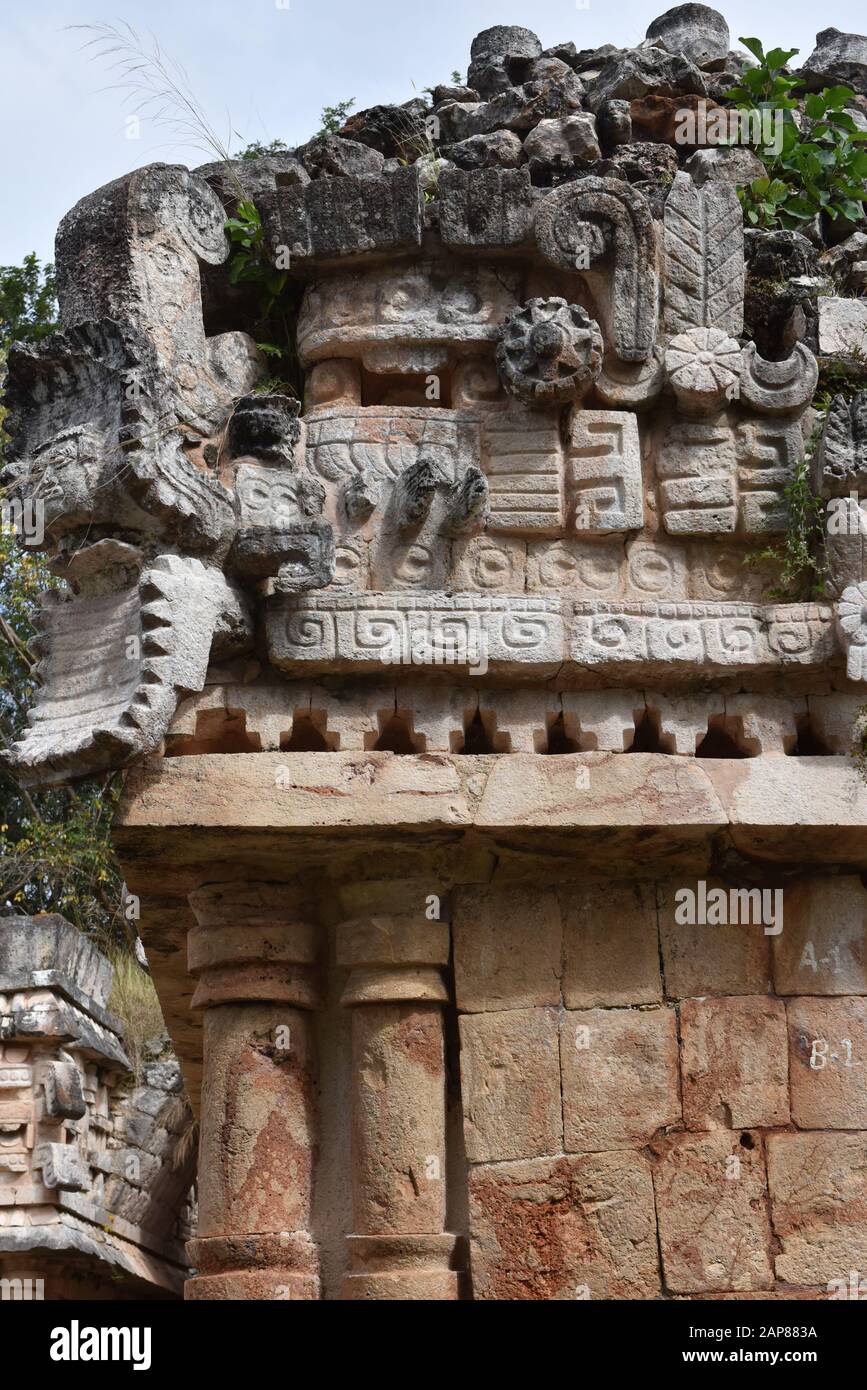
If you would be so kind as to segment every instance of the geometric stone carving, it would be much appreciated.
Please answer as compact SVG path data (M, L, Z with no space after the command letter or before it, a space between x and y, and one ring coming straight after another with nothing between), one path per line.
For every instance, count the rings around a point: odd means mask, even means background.
M602 338L597 325L582 308L558 298L548 300L534 299L510 313L500 328L496 359L503 384L511 394L530 405L557 403L577 399L584 394L600 371L602 362Z
M823 498L846 497L852 490L862 496L867 478L867 391L860 391L850 401L842 396L835 396L829 407L820 443L816 452L813 469L814 485Z
M67 1190L84 1192L89 1189L91 1181L90 1172L81 1155L73 1146L59 1143L45 1143L35 1149L33 1157L33 1167L42 1169L42 1180L46 1188L61 1188Z
M783 490L792 481L797 464L803 456L803 438L796 422L755 419L742 421L735 429L726 414L705 422L681 421L668 429L657 462L664 526L672 534L712 534L740 531L755 533L785 530L789 519Z
M110 319L139 331L150 345L161 382L160 405L164 412L170 401L172 416L208 436L219 428L235 399L252 386L259 372L254 347L247 334L231 333L205 338L199 264L220 265L229 255L223 206L208 184L181 166L152 164L112 182L79 201L62 220L56 237L57 285L62 321L67 330L88 322Z
M180 695L203 688L214 631L223 614L237 607L238 599L221 572L192 558L164 554L140 575L128 565L113 565L97 575L91 591L83 584L81 593L55 590L43 595L38 638L40 688L24 734L3 757L25 785L50 785L66 778L93 775L121 765L156 748L166 732Z
M734 433L725 416L720 416L716 421L704 423L674 423L668 431L657 461L663 520L666 530L672 534L693 534L734 532L737 528L736 497L736 466Z
M275 192L260 196L259 205L266 231L266 242L272 248L287 246L293 263L312 258L330 260L375 251L413 250L421 245L424 222L424 200L417 167L410 167L388 175L324 177L305 185L278 186Z
M770 414L799 412L812 398L818 381L818 365L812 351L802 343L797 344L789 357L779 362L767 361L759 355L754 343L748 343L743 347L740 371L740 399L755 409Z
M714 181L698 189L686 172L676 174L665 204L664 224L665 264L664 292L665 300L665 331L672 336L694 328L716 329L730 337L738 337L743 331L744 262L743 215L736 191L731 185Z
M428 652L428 665L445 663L456 669L477 666L481 659L505 672L511 669L553 673L564 657L564 635L559 599L491 594L462 594L450 596L422 591L418 593L342 594L337 592L299 597L277 593L268 601L266 625L269 658L276 667L292 672L316 674L321 670L347 671L357 668L370 672L390 666L414 665L413 653Z
M360 277L355 273L336 274L308 286L298 318L298 352L303 363L360 358L365 368L372 372L431 373L445 368L452 348L495 341L502 319L514 309L521 281L514 272L498 271L461 261L437 259L417 262L402 271L393 264Z
M86 1112L86 1104L82 1093L80 1072L74 1062L68 1061L49 1062L44 1068L42 1077L45 1099L45 1115L52 1119L80 1119Z
M634 680L638 671L659 675L671 674L674 669L700 674L710 669L776 669L792 666L822 667L836 654L829 606L812 604L769 606L741 603L618 604L597 602L591 604L575 603L569 655L579 666L602 666Z
M636 416L623 412L575 409L571 415L566 456L566 472L571 525L577 530L595 533L640 529L643 524L643 502L640 443Z
M658 311L657 234L647 201L638 190L616 179L590 176L562 186L544 196L538 206L535 218L536 239L543 256L554 266L582 273L601 308L606 343L618 357L627 361L643 361L650 356L655 341ZM600 262L612 262L610 273L600 274Z
M180 1290L187 1263L182 1242L188 1228L188 1193L194 1178L194 1152L181 1155L178 1136L186 1121L179 1064L144 1045L140 1075L133 1077L123 1045L123 1024L104 1007L113 985L114 968L89 940L61 916L0 919L0 1176L0 1279L19 1272L23 1260L45 1277L46 1298L62 1298L69 1268L75 1297L143 1295Z
M488 480L490 511L489 531L493 533L523 533L538 535L562 533L565 523L562 446L557 411L525 410L512 406L509 410L500 410L485 417L482 436L483 464Z

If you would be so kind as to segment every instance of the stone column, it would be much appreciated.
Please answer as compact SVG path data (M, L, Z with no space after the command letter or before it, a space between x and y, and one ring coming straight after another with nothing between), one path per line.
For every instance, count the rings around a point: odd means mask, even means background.
M338 926L338 962L351 970L341 1002L352 1008L352 1180L354 1233L348 1237L348 1261L342 1296L355 1300L450 1300L458 1297L455 1261L456 1236L446 1233L446 1134L443 1005L449 997L442 967L448 963L449 931L447 924L425 918L424 898L399 884L365 885L342 893L344 909L365 911Z
M289 885L244 883L204 887L188 899L199 924L188 933L189 970L198 981L191 1007L204 1010L204 1057L199 1174L199 1218L197 1238L187 1248L199 1273L184 1286L187 1299L315 1299L319 1297L318 1253L311 1234L312 1189L316 1154L315 1067L311 1012L317 1000L314 972L316 935L312 907L302 894Z

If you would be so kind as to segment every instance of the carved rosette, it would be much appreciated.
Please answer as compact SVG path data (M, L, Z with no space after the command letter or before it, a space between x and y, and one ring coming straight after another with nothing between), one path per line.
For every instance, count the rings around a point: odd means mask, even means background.
M603 340L598 325L582 307L568 303L563 298L534 298L508 315L500 329L496 360L502 382L508 392L529 405L547 405L578 400L598 377L602 366Z
M671 340L665 355L666 371L681 408L691 414L713 414L723 407L726 401L735 397L738 391L741 350L738 342L719 329L698 327L679 334Z

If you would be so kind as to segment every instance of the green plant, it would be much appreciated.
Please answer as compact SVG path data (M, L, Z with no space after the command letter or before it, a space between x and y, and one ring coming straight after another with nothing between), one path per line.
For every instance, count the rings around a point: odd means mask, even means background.
M350 112L355 105L355 99L351 98L333 105L324 107L321 113L321 126L318 135L331 134L336 134L345 123Z
M782 541L749 553L744 562L752 568L771 564L777 571L777 582L767 591L770 598L785 600L819 599L825 592L825 524L823 502L812 490L810 479L811 456L821 427L817 427L805 457L797 466L791 483L784 489L789 524Z
M858 221L863 215L863 204L867 199L867 132L861 131L846 106L854 97L853 89L840 85L807 95L804 101L803 130L794 114L800 103L792 94L798 86L798 78L785 73L785 65L799 50L774 49L766 54L759 39L741 37L741 41L758 60L758 66L744 72L738 85L725 94L742 110L782 121L772 144L765 138L768 128L763 119L761 137L756 143L756 152L766 166L767 173L738 189L746 221L754 227L794 230L818 214Z
M280 138L275 138L266 145L258 141L252 142L239 152L238 158L245 160L251 160L276 155L293 153L289 148Z

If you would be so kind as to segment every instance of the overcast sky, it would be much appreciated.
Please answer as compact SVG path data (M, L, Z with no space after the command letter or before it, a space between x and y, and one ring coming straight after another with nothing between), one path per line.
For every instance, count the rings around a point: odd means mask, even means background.
M114 0L113 8L88 10L86 0L2 0L0 7L0 128L3 140L3 215L0 219L0 264L15 264L30 250L50 260L57 222L79 197L133 168L157 160L198 164L207 157L144 119L137 139L127 138L127 118L135 108L123 92L107 89L114 79L104 62L90 60L81 48L88 36L66 26L125 21L143 37L154 34L165 52L185 67L197 97L221 135L234 128L234 146L279 137L290 145L302 143L319 127L322 107L354 96L357 109L382 102L407 100L425 87L447 80L455 67L466 73L472 36L494 23L524 24L536 31L545 47L572 39L579 49L611 42L623 47L641 41L650 20L666 6L641 0L439 0L167 0ZM758 35L767 46L799 47L801 62L812 49L817 28L831 25L848 32L866 29L863 0L833 0L827 8L796 0L737 0L724 8L735 46L739 35Z

